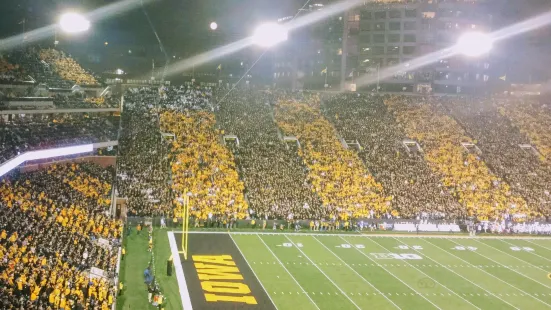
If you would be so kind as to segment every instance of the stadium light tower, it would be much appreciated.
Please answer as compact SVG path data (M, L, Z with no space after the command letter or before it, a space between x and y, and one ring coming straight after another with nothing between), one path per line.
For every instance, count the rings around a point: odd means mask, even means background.
M89 20L83 15L78 13L73 12L69 12L61 15L59 25L63 32L72 34L77 33L85 32L89 30L91 24Z
M283 26L276 23L265 23L257 27L252 37L252 42L256 45L267 48L271 47L288 39L288 32L287 28Z
M471 57L478 57L488 53L492 49L493 45L493 38L488 34L480 32L467 32L460 36L457 43L454 47L455 51L460 54Z

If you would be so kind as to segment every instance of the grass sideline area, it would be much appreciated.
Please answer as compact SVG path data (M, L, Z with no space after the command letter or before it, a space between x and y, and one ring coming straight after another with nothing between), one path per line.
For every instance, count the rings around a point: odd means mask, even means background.
M147 302L147 296L148 292L144 283L143 272L148 265L151 259L151 253L147 251L148 247L148 235L147 230L142 230L139 236L134 226L130 235L125 237L124 241L124 245L126 249L126 256L121 263L120 278L124 284L124 291L123 295L118 297L117 302L117 310L139 310L158 309ZM170 278L166 273L166 263L171 254L166 229L160 229L156 227L153 232L154 247L153 251L155 259L155 273L157 281L165 298L164 309L168 310L175 309L182 309L181 301L176 276L173 274Z

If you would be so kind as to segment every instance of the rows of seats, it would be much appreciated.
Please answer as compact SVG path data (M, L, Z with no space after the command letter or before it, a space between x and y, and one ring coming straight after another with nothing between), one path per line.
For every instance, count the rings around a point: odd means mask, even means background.
M50 148L116 140L118 127L117 118L111 118L102 116L98 114L71 114L67 115L55 114L44 115L42 114L32 114L30 115L20 115L8 118L4 118L0 119L0 163L28 151Z
M10 63L7 59L0 55L0 83L7 84L20 82L24 80L24 75L19 65Z
M69 108L73 109L80 108L118 108L120 104L119 99L113 96L99 97L87 97L78 93L66 95L64 94L55 94L53 98L53 102L56 108Z
M419 98L393 97L385 100L387 107L394 113L396 120L404 129L408 136L422 144L424 151L424 157L428 164L434 172L441 176L443 186L447 188L463 207L459 210L450 207L444 211L454 217L476 216L480 219L487 219L506 218L515 214L536 215L534 209L529 209L527 203L521 196L513 194L507 182L491 172L481 157L466 146L477 143L467 135L462 127L453 118L446 114L438 99L431 98L427 101Z
M217 125L223 129L225 135L234 135L238 137L239 144L229 141L227 143L234 155L241 177L245 184L245 190L250 207L259 218L320 218L324 216L320 199L307 179L307 170L297 152L297 144L292 142L286 145L279 136L277 126L273 117L273 97L270 93L243 91L235 91L226 96L226 91L220 94L220 99L224 98L217 113Z
M499 112L509 118L514 126L518 128L523 134L527 136L532 144L536 147L543 157L542 160L550 161L551 157L551 131L548 129L551 128L551 111L549 106L536 101L519 99L509 99L505 100L499 100L495 103L499 106Z
M160 131L159 117L153 108L158 99L158 89L150 88L142 88L140 89L132 89L125 94L124 105L124 112L121 117L122 127L119 139L119 152L117 160L117 191L119 196L127 199L127 209L129 215L147 216L172 215L171 200L168 192L167 179L169 172L168 163L166 159L168 152L168 145L164 144Z
M205 220L215 215L225 217L229 219L245 218L248 214L248 206L243 194L244 185L239 179L232 153L219 142L219 132L215 127L215 115L205 111L182 113L171 111L165 111L161 116L161 127L163 131L172 133L176 136L172 144L173 150L171 171L172 175L172 187L175 196L176 214L181 214L184 199L184 195L188 195L191 208L191 214L197 218Z
M49 64L53 69L62 79L73 82L78 85L97 85L99 84L96 78L91 74L85 71L74 59L67 55L62 51L51 49L43 49L39 51L39 58Z
M508 112L513 119L521 116L513 111L523 110L522 105L515 104L513 110L502 107L499 101L487 99L469 100L449 100L440 100L453 117L460 122L468 135L472 137L481 151L480 156L496 175L500 177L510 185L512 193L523 197L530 207L546 215L550 215L551 189L551 171L543 156L539 154L533 149L528 147L531 143L527 135L523 134L511 122L507 116ZM531 118L533 116L544 119L548 113L531 109L527 115ZM537 133L547 134L550 123L549 121L545 130L521 122L519 125L527 125ZM506 113L499 113L500 108Z
M39 54L40 48L34 46L18 50L12 50L6 56L7 61L12 64L19 66L21 75L32 77L38 84L43 84L51 88L59 88L70 89L75 83L72 81L66 80L59 76L51 65L40 59Z
M393 207L399 210L402 217L411 218L430 218L434 219L447 217L450 208L458 210L459 206L447 188L443 186L438 175L428 167L423 157L421 150L407 147L404 142L408 140L408 136L395 120L393 115L388 110L379 96L368 96L356 94L328 97L324 102L323 109L325 117L331 121L345 141L358 142L361 148L357 153L377 181L381 182L387 196L391 196Z
M299 153L309 170L308 177L315 191L321 198L327 213L334 218L338 216L342 218L372 216L379 217L383 216L388 217L398 215L391 205L392 198L384 195L382 187L367 170L357 154L347 149L339 142L335 129L321 114L319 110L319 101L315 96L305 102L283 101L278 102L275 111L275 117L279 126L285 135L294 136L300 141L301 146Z
M109 205L108 193L110 188L108 182L112 177L112 172L90 164L66 164L53 166L48 169L22 174L13 174L2 179L0 183L0 256L4 258L0 262L0 291L2 295L0 302L0 309L39 309L96 308L107 309L113 303L115 292L111 277L115 272L117 253L116 248L99 246L94 240L104 238L110 241L116 241L122 233L122 223L107 218L104 213ZM90 278L89 271L91 267L103 269L109 277Z

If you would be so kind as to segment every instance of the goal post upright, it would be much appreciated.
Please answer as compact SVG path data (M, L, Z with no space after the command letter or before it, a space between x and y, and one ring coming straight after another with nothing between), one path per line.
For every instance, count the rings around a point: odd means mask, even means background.
M187 194L187 189L184 198L184 203L182 213L182 246L182 250L184 257L185 260L187 260L188 245L189 225L189 197Z

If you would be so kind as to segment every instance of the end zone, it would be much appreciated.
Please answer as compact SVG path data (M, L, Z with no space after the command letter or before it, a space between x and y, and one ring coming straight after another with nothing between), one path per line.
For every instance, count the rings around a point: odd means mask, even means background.
M178 232L169 232L169 240L174 260L174 265L184 309L186 310L194 308L199 309L276 309L268 294L263 288L261 284L229 234L192 234L188 236L189 240L188 259L184 260L183 255L180 254L182 233Z

